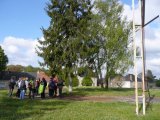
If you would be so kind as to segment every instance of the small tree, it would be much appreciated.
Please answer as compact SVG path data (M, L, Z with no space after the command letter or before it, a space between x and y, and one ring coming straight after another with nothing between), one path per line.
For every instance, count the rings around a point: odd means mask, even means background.
M82 83L83 86L91 86L92 84L93 83L91 78L87 76L83 78Z
M72 85L74 86L72 87L77 87L79 83L79 81L77 77L78 76L75 76L71 79L73 79Z
M157 80L156 82L156 86L159 87L160 87L160 80Z
M148 82L153 82L155 80L156 76L154 76L151 70L147 70L146 75Z
M77 87L79 82L77 77L76 76L72 76L72 81L73 79L72 84L72 86L75 87ZM69 85L69 81L67 77L65 80L65 85L68 86Z

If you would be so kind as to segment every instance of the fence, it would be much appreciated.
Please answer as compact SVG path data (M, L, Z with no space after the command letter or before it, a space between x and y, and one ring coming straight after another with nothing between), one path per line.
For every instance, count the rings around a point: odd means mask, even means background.
M4 80L0 80L0 89L7 89L8 87L8 81Z

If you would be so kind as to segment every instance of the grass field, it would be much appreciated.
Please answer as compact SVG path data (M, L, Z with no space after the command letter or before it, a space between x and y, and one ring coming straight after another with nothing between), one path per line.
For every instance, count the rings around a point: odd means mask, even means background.
M82 87L78 88L75 88L72 94L75 95L80 95L85 96L85 95L89 96L98 95L113 96L134 96L135 92L133 88L124 88L126 89L118 88L111 88L107 90L105 88L95 87L97 88L89 87ZM160 97L160 89L150 89L150 91L151 95L155 95L156 97ZM139 90L139 94L143 93L141 92L143 91ZM147 91L146 94L147 96Z
M151 109L150 107L147 111L146 116L141 116L143 115L137 116L135 114L135 105L130 103L122 102L96 102L82 101L78 101L59 99L47 99L43 100L39 99L31 100L30 99L20 100L15 98L11 98L7 97L7 91L5 90L0 90L0 120L54 120L159 120L160 118L159 110L160 108L160 104L158 103L152 104ZM132 89L109 89L107 92L105 89L95 88L77 88L73 91L72 95L76 95L89 96L96 95L117 96L127 96L134 95L134 90ZM155 90L152 92L158 95L160 92ZM65 96L69 96L68 92L67 94L66 92Z

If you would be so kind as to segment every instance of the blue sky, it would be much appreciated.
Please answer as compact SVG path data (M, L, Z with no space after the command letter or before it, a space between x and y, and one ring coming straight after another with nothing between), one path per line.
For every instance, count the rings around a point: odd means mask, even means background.
M43 25L43 27L48 27L49 23L49 18L44 10L44 9L46 5L46 0L0 0L0 40L2 40L7 36L11 36L25 38L32 38L34 39L43 35L40 29Z
M40 29L42 26L46 28L49 26L49 22L50 20L45 11L44 10L45 6L46 8L46 4L47 0L0 0L0 41L1 41L7 36L11 36L23 38L30 38L35 39L43 35ZM127 4L131 4L131 0L122 0L122 2Z
M120 0L124 3L130 5L132 4L132 0ZM136 1L137 0L135 0L135 1Z
M27 65L38 66L39 66L38 62L36 61L41 61L42 59L38 57L36 53L35 52L35 48L38 43L36 38L40 38L43 39L42 31L39 29L42 27L47 28L49 25L50 19L44 9L46 6L46 2L50 1L48 0L0 0L0 44L9 58L9 64L19 64L27 66ZM160 46L159 48L160 42L160 18L159 18L148 26L146 28L146 38L147 60L147 69L149 69L153 70L154 74L160 76L159 67L160 69ZM160 0L149 0L147 1L146 2L146 22L150 20L156 16L160 14ZM132 20L132 11L131 6L132 0L121 0L121 2L124 6L124 10L123 14L125 17L126 15L128 20ZM139 16L140 16L140 12L138 8L136 8L135 12L136 14L136 22L140 21ZM136 6L137 6L138 0L135 0ZM140 36L137 36L137 39L140 39Z

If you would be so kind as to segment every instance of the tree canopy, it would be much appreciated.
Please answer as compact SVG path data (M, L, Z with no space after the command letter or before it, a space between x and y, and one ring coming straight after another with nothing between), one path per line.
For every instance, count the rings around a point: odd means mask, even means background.
M44 41L40 40L39 41L40 45L39 48L41 52L38 52L38 55L42 57L44 59L44 63L40 63L43 65L47 65L49 68L52 74L56 73L61 71L62 67L66 67L69 77L71 72L72 72L76 62L78 61L78 55L81 51L83 45L86 38L88 20L90 19L91 7L91 5L90 0L74 0L74 3L73 0L50 0L50 1L47 5L46 11L48 15L51 19L49 28L47 29L42 28L43 35L45 40Z
M130 49L128 48L129 42L130 27L130 23L126 21L126 19L122 17L123 7L117 0L98 0L91 4L91 0L51 0L47 4L46 11L50 19L50 25L47 29L43 28L42 29L44 40L39 40L40 44L37 51L38 55L44 59L44 62L40 63L40 64L48 67L51 74L60 73L65 71L68 76L70 85L72 81L71 74L76 74L79 67L93 68L91 69L98 74L96 76L102 78L102 69L104 68L106 72L106 83L109 77L116 74L124 73L128 68L130 64ZM81 72L85 73L84 71Z
M128 68L131 64L131 50L129 47L130 42L129 37L131 29L131 26L129 21L128 23L126 19L122 17L123 7L123 6L119 4L117 0L99 0L95 2L95 13L93 17L91 29L93 38L92 41L93 46L94 44L94 49L90 49L94 51L90 54L89 61L87 61L93 65L96 72L98 77L99 75L101 80L102 78L102 72L103 68L104 68L106 72L106 77L105 75L106 80L106 84L108 83L108 79L116 74L123 74Z
M151 82L155 81L156 76L153 75L152 70L146 70L145 77L147 81L147 82ZM139 73L138 76L140 78L142 78L142 73Z
M43 68L35 67L34 67L30 65L26 66L18 65L8 65L7 68L8 71L17 72L37 72L38 70L42 71L47 72L47 70Z
M7 63L8 63L8 59L7 55L5 55L4 51L0 45L0 72L6 69Z

